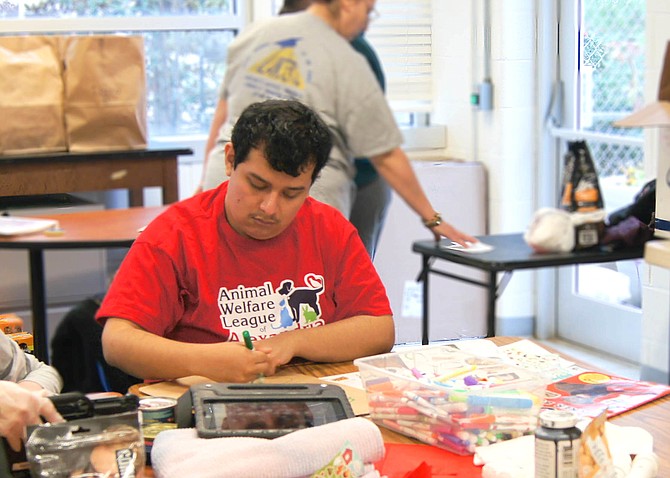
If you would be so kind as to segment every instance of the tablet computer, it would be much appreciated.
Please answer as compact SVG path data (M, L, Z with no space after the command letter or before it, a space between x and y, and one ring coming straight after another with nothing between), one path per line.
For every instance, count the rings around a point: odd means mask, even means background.
M217 437L251 437L274 438L298 430L355 417L343 388L336 385L324 384L243 384L208 383L191 386L194 417L198 436L206 438Z

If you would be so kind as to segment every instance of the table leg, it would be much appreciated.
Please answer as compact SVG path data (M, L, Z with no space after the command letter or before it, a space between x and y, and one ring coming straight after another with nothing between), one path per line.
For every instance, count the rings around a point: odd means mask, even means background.
M422 288L422 345L429 345L429 278L430 258L426 255L422 255L422 270L420 278L423 281Z
M178 166L177 157L175 156L167 159L163 163L163 185L162 189L163 199L163 204L170 204L179 201L178 180Z
M487 337L491 337L495 336L496 303L497 295L497 273L493 271L489 273L489 281L487 289L488 293L487 320Z
M48 342L46 322L46 299L44 273L44 266L43 251L40 249L30 249L29 253L31 288L32 319L33 329L34 353L36 357L45 363L49 364L48 347Z
M128 198L130 207L142 207L144 204L144 192L143 188L132 188L128 190Z

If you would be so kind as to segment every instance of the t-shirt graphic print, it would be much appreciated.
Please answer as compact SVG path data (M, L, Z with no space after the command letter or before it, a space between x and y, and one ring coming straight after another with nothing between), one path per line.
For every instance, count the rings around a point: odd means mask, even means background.
M261 340L286 331L326 324L321 316L320 297L325 291L324 278L318 274L309 273L304 276L304 284L297 287L292 279L284 279L275 289L269 280L260 286L248 287L241 285L234 289L220 288L218 296L218 304L222 329L229 331L229 341L240 341L244 330L248 330L253 340Z

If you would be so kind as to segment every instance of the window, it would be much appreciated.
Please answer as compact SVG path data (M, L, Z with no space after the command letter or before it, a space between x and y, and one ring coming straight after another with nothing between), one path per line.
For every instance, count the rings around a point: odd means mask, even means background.
M378 0L376 6L379 16L370 23L366 37L378 54L385 73L387 88L387 96L400 124L418 126L422 125L426 122L425 117L432 109L432 6L430 0L415 0L411 1L393 0Z
M561 120L566 129L557 128L553 132L558 136L567 139L586 139L594 159L604 189L618 186L621 181L635 191L641 189L643 177L643 143L641 129L616 128L611 123L643 105L646 0L582 0L575 2L579 26L575 50L574 67L566 66L565 71L574 71L574 76L562 75L567 87L566 106L566 110L573 112ZM606 201L606 207L619 207L623 205Z
M581 88L580 129L611 135L621 138L633 138L639 141L630 142L622 141L616 144L606 140L593 142L591 149L601 176L625 175L629 184L638 182L643 170L642 134L640 129L623 129L612 126L612 122L643 106L644 102L643 90L645 63L644 49L645 41L645 20L646 8L644 0L630 0L614 7L611 1L591 1L583 1L583 14L581 49Z
M560 39L561 76L565 86L564 113L561 127L552 130L562 140L583 139L587 141L597 168L606 211L611 212L629 204L643 185L643 143L641 131L616 128L611 123L640 107L643 100L646 0L562 0ZM635 362L640 361L641 307L641 260L596 265L592 264L559 269L557 273L557 289L555 327L559 338ZM567 141L560 141L562 147Z
M107 2L92 2L84 0L6 0L0 3L0 30L5 34L98 34L117 33L140 34L144 37L147 73L149 137L200 134L208 131L216 101L218 89L225 70L227 46L244 24L244 10L246 2L234 0L176 0L168 1L146 0L111 0Z
M5 34L96 34L115 33L140 34L144 36L147 68L149 138L207 134L225 70L227 46L246 23L249 9L253 9L255 17L269 16L281 6L282 0L259 1L241 0L169 0L111 0L107 2L94 2L82 0L0 0L0 30ZM378 0L376 8L381 15L371 23L367 37L379 55L386 76L387 96L401 126L422 126L428 124L428 116L432 108L432 73L431 0Z

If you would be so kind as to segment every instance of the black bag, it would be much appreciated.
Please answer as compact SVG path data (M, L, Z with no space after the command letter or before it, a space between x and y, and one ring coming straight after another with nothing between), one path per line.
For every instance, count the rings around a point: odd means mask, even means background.
M617 210L610 214L608 224L614 226L627 218L632 216L653 229L654 225L653 223L655 214L656 190L656 178L645 184L641 190L636 195L632 204Z
M60 373L64 382L62 393L75 391L86 393L93 393L111 391L125 394L131 385L142 382L142 380L127 374L119 369L111 366L104 360L101 341L102 333L102 328L95 320L95 315L101 303L101 297L91 297L79 303L67 313L57 328L51 344L52 348L52 364Z

